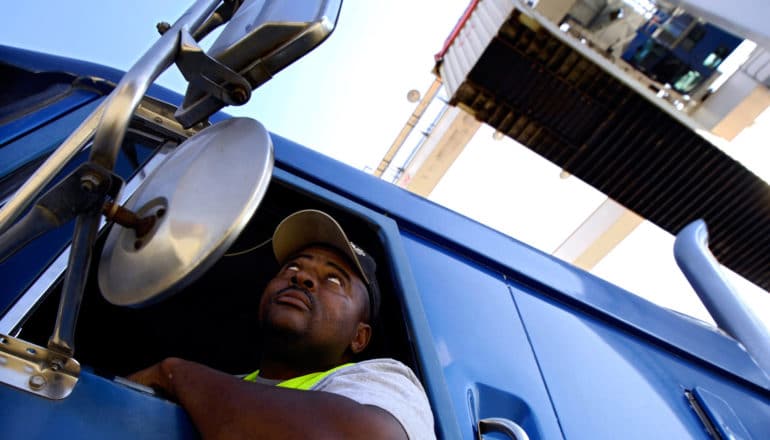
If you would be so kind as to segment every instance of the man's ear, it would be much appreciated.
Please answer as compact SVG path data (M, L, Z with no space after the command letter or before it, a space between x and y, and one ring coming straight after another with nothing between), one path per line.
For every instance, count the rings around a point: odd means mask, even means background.
M368 345L371 338L372 329L370 325L363 322L359 322L357 326L356 333L350 344L350 348L353 354L357 354L363 351Z

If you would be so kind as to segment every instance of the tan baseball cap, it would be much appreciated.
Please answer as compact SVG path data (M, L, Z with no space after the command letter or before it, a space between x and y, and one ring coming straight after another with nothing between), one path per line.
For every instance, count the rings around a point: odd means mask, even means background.
M335 219L323 211L309 209L296 212L284 218L274 231L272 242L274 254L279 264L283 265L287 259L291 257L304 248L314 244L322 244L330 246L338 250L351 261L367 288L370 307L370 316L373 322L379 309L380 295L376 277L376 262L367 252L349 240L343 229Z

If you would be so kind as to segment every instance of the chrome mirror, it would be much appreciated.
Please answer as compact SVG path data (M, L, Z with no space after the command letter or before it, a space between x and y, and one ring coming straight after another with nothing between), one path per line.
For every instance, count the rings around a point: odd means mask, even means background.
M305 0L301 1L265 0L244 0L205 56L192 38L183 39L177 64L189 82L184 101L174 115L186 128L204 120L228 104L238 105L247 102L251 91L267 81L275 74L313 49L326 39L335 28L342 0ZM233 79L233 74L241 79Z
M266 192L273 169L273 152L270 136L261 124L249 118L232 118L209 127L186 140L145 180L124 208L140 217L140 227L126 228L115 224L106 239L98 270L98 282L104 298L112 304L126 306L140 306L159 301L181 289L199 277L220 258L246 225Z

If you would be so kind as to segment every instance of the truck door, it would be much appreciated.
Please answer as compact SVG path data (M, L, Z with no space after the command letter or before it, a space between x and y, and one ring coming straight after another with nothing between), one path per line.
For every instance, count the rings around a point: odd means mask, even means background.
M447 249L407 231L402 231L402 239L424 307L432 339L431 343L437 354L451 397L451 402L464 439L477 439L479 421L492 418L506 419L519 425L531 439L551 439L562 438L559 424L513 296L501 274L480 265L458 252Z

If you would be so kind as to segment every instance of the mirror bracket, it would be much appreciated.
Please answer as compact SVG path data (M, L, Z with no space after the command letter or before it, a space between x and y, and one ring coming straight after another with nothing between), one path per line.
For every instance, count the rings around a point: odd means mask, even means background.
M60 400L69 396L77 383L80 372L80 365L75 359L7 335L0 335L0 383L52 400Z
M205 96L212 97L228 105L243 105L251 98L251 87L248 81L243 77L215 59L207 55L197 43L191 34L185 29L180 29L180 45L176 63L184 78L189 82L191 87L205 93ZM186 106L181 105L174 116L186 127L189 126L191 121L198 119L192 112L197 111L197 102Z
M86 162L79 167L43 195L23 217L4 233L0 237L0 263L37 237L66 223L82 213L100 210L106 197L115 198L123 186L123 180L116 174L92 162Z

